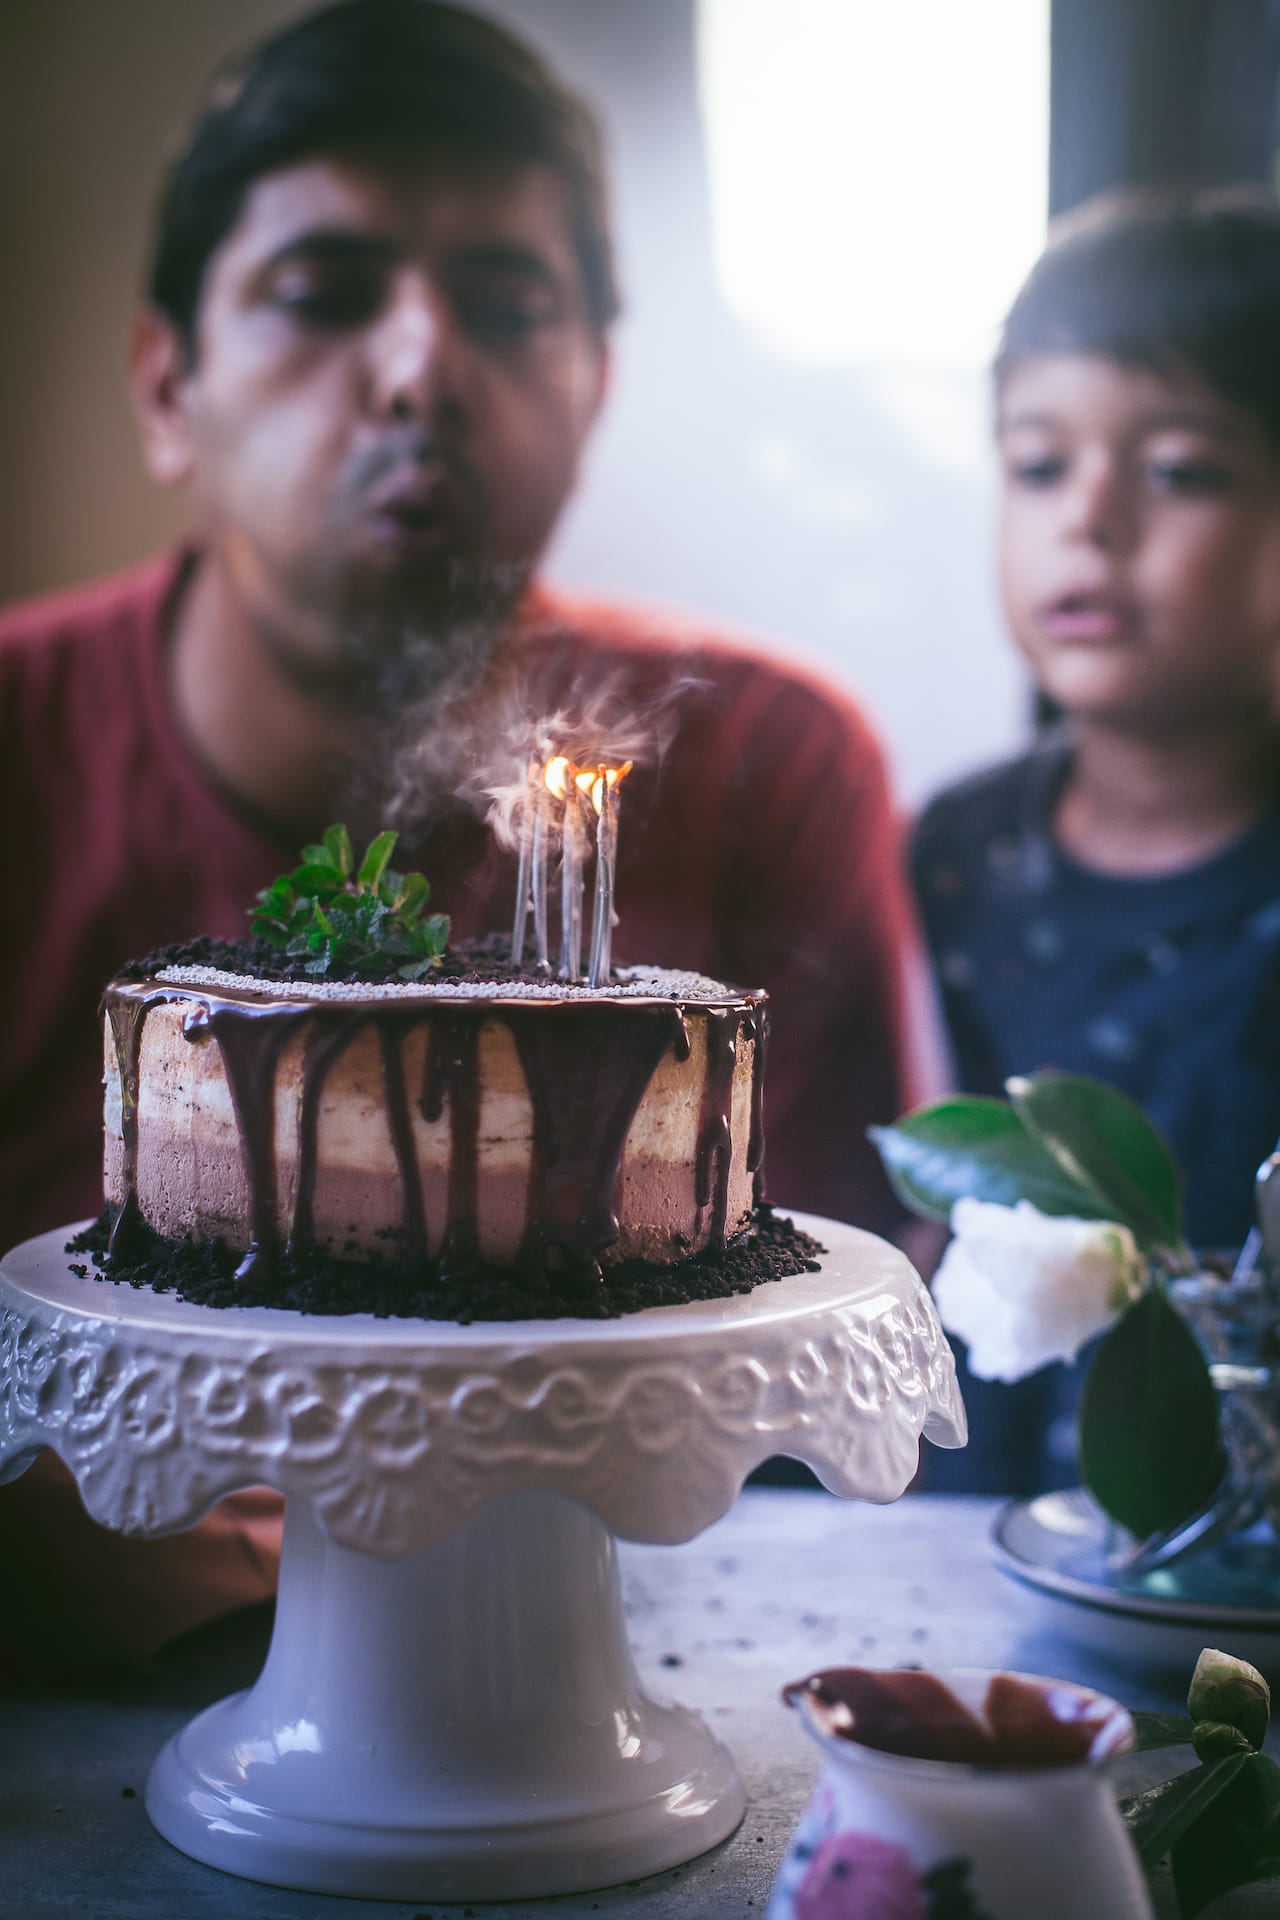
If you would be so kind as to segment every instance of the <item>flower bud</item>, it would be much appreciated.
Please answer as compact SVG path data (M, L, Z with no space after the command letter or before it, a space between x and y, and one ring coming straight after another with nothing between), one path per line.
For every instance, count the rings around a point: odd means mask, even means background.
M1239 1732L1239 1744L1257 1750L1262 1747L1268 1727L1270 1708L1270 1689L1264 1677L1249 1663L1214 1649L1205 1648L1199 1656L1188 1694L1188 1710L1193 1721L1197 1723L1195 1745L1200 1754L1201 1722L1215 1726L1223 1723Z

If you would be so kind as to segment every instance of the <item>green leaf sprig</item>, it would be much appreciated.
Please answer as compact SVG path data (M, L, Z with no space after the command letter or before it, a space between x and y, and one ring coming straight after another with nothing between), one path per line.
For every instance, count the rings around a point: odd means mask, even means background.
M1280 1874L1280 1767L1261 1751L1270 1716L1270 1689L1254 1667L1217 1650L1202 1650L1188 1693L1188 1717L1134 1714L1143 1750L1177 1744L1193 1744L1200 1765L1124 1802L1122 1810L1143 1865L1148 1873L1169 1857L1181 1920L1193 1920L1207 1904L1236 1887Z
M422 873L399 874L388 865L398 837L393 830L376 835L357 866L347 828L337 823L326 830L322 843L304 846L301 865L259 893L252 914L252 932L302 962L306 973L318 976L373 972L404 980L418 980L439 966L447 946L449 916L425 914L431 888Z
M1223 1457L1217 1396L1203 1352L1165 1291L1169 1276L1195 1271L1196 1259L1183 1234L1180 1173L1162 1136L1137 1105L1115 1089L1082 1077L1046 1071L1007 1081L1008 1100L955 1095L909 1113L893 1125L869 1130L895 1191L907 1208L930 1219L948 1221L956 1201L965 1196L1010 1208L1025 1199L1043 1214L1120 1223L1131 1231L1148 1262L1148 1287L1101 1339L1092 1359L1081 1402L1079 1432L1080 1477L1107 1513L1142 1540L1167 1533L1204 1505L1222 1476Z

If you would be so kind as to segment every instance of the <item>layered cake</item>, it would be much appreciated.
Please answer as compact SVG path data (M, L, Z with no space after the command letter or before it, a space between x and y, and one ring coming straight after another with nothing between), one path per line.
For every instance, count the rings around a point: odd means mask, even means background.
M104 990L105 1214L78 1242L109 1278L167 1288L214 1306L258 1302L330 1313L357 1310L467 1319L584 1312L603 1314L738 1291L811 1265L814 1244L765 1206L760 1186L767 996L665 969L602 967L600 986L553 976L516 938L449 951L447 918L426 915L427 881L389 868L394 833L380 834L358 864L345 829L333 826L296 869L259 895L250 939L193 942L124 969Z
M396 1250L409 1260L594 1275L600 1267L632 1260L667 1265L724 1245L750 1225L763 1146L762 1093L767 1010L763 994L739 994L697 976L624 968L604 990L529 980L445 979L419 982L275 981L183 964L109 984L105 996L105 1186L118 1250L140 1225L169 1240L218 1241L239 1254L238 1277L261 1287L282 1253L314 1248L350 1258Z

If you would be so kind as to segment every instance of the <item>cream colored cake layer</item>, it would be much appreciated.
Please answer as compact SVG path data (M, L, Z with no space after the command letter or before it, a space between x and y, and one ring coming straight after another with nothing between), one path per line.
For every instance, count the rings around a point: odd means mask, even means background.
M284 1044L275 1063L271 1119L276 1231L283 1240L310 1211L310 1240L336 1251L387 1248L387 1229L401 1229L408 1216L388 1092L384 1045L375 1024L356 1026L318 1082L310 1201L299 1193L304 1078L334 1004L322 1002ZM177 998L148 1007L139 1038L135 1187L143 1218L165 1236L221 1239L239 1249L250 1243L252 1211L248 1156L218 1038L199 1025L202 990L171 987ZM727 1087L721 1040L708 1039L713 1020L739 1022L745 1007L738 1001L727 1013L685 1003L688 1055L667 1046L640 1098L627 1132L617 1199L621 1234L600 1258L672 1261L709 1243L715 1224L715 1204L698 1205L699 1140L714 1119L715 1083L729 1093L730 1151L725 1230L731 1236L751 1218L753 1180L747 1165L757 1048L748 1031L740 1032ZM510 1263L526 1235L535 1158L535 1113L514 1033L499 1012L489 1016L472 1002L478 1033L474 1212L480 1255L491 1263ZM411 1022L396 1041L428 1250L438 1252L456 1193L467 1116L455 1113L447 1094L438 1119L425 1119L420 1096L428 1077L429 1050L457 1027L458 1005L416 997ZM125 1198L126 1158L120 1061L109 1018L106 1023L105 1178L108 1200ZM613 1001L610 1012L623 1026L648 1010ZM703 1151L703 1179L715 1164ZM350 1019L350 1000L342 1001L340 1017ZM573 1017L549 1007L550 1018Z

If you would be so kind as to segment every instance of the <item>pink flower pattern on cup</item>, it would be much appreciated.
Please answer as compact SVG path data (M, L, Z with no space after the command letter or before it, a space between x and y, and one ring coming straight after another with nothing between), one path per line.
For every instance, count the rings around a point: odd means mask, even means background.
M929 1911L914 1863L905 1848L871 1834L847 1832L830 1835L820 1843L794 1895L794 1920L886 1920L929 1920Z

